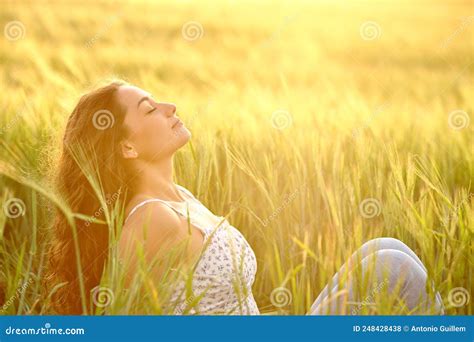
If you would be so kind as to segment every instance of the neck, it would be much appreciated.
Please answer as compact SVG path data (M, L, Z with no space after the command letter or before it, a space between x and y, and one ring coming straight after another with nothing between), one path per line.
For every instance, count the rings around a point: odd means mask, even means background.
M172 157L151 163L146 161L138 160L137 174L137 180L135 188L135 194L145 195L166 200L177 201L182 201L182 198L175 186L173 180L173 157Z

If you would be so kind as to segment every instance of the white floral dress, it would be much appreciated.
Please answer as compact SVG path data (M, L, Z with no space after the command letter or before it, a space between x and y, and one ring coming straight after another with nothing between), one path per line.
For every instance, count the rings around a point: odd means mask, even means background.
M184 281L179 283L172 297L172 301L175 305L174 314L181 314L185 312L191 314L258 315L259 311L252 293L252 286L254 282L257 266L255 254L243 235L223 217L215 215L209 210L188 190L176 183L177 188L184 194L185 202L177 202L158 199L151 199L143 201L133 208L127 219L140 207L150 202L160 202L166 205L182 216L188 218L191 224L202 231L204 236L204 250L197 264L192 280L193 299L203 294L197 305L186 311L187 305L192 302L192 298L185 299Z

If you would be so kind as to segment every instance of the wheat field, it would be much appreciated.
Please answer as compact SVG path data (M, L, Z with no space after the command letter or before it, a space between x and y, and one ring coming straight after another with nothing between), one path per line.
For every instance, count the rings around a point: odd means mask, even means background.
M51 184L67 119L81 95L102 80L117 76L154 94L156 98L177 104L177 112L192 133L192 139L175 157L176 182L188 188L212 211L224 216L243 233L257 255L258 269L253 291L262 314L304 315L318 294L343 263L360 245L372 238L388 236L402 240L417 253L442 296L448 315L472 315L474 227L474 127L473 120L474 104L474 5L469 1L188 1L2 1L0 15L3 31L0 48L2 95L0 99L0 195L3 209L0 213L0 297L3 314L51 314L48 291L41 285L52 220L51 208L59 206ZM149 314L162 314L160 306L119 295L115 290L115 304L99 312L132 314L145 305ZM369 309L363 313L398 314L396 306L383 305L374 312ZM272 299L275 289L285 289L286 303L277 306ZM115 272L108 280L109 284L122 276Z

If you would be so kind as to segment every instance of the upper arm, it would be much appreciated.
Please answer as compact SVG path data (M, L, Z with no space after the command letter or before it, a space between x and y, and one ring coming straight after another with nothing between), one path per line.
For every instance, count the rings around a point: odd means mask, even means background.
M167 270L162 268L171 263L175 266L182 262L186 263L193 260L202 245L202 239L186 226L185 222L172 209L161 203L157 202L153 202L142 206L131 216L122 230L122 235L120 238L120 253L123 259L131 264L132 268L129 272L136 268L141 254L147 262L158 262L159 274Z

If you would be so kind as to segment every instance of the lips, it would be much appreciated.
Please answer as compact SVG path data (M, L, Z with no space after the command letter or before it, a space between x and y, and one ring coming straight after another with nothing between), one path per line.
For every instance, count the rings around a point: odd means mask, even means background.
M173 124L172 128L174 128L180 124L182 123L180 119L179 119Z

